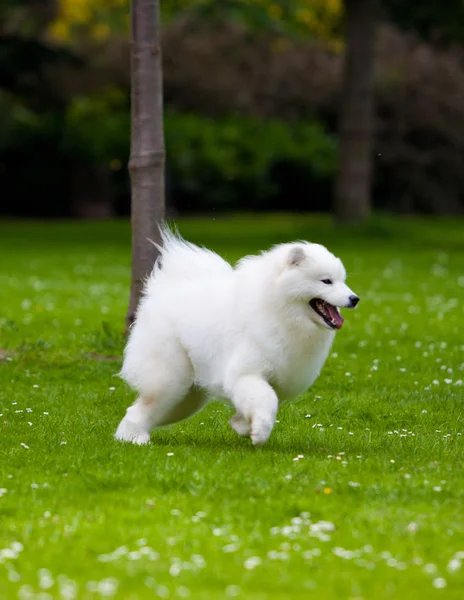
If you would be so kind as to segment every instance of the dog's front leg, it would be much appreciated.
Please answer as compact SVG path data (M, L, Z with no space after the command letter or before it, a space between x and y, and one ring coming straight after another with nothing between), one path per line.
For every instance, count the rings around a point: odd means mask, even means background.
M250 426L250 436L254 445L260 445L265 443L270 436L274 425L278 406L278 399L276 394L272 387L262 377L251 375L246 375L237 379L232 386L231 399L237 411Z

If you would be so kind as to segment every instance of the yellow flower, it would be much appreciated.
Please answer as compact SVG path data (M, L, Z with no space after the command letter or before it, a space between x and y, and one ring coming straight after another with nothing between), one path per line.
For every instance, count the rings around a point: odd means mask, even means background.
M67 23L66 23L61 20L57 20L52 23L49 28L50 35L57 41L65 41L69 39L70 35L70 29Z
M325 489L324 487L323 493L327 495L332 493L332 489L328 487L326 487Z
M277 4L271 4L268 8L267 10L270 17L275 20L279 20L282 16L282 8Z
M105 23L98 23L93 26L92 31L93 36L96 40L100 41L104 40L108 38L110 34L110 27Z

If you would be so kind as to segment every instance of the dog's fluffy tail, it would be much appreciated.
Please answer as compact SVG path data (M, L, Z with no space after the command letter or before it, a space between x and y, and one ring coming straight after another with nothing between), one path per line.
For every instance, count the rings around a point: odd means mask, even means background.
M156 282L167 279L171 280L184 281L205 277L212 278L222 277L231 273L233 267L217 254L207 249L188 242L181 237L177 230L170 229L166 224L160 228L162 245L154 244L160 252L159 258L147 282L146 289Z

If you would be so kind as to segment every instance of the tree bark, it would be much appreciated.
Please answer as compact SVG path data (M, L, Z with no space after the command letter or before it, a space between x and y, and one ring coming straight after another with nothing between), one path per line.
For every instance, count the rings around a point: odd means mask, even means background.
M372 147L374 120L374 55L377 18L378 0L345 0L345 31L346 49L340 119L340 163L335 192L335 217L338 222L361 222L371 214Z
M164 172L165 156L163 121L163 98L159 0L132 0L131 9L132 28L131 51L131 100L132 110L131 147L129 166L131 182L132 248L132 273L129 305L126 320L127 329L133 322L145 279L152 269L159 253L147 239L160 243L160 235L158 226L164 218L165 206Z

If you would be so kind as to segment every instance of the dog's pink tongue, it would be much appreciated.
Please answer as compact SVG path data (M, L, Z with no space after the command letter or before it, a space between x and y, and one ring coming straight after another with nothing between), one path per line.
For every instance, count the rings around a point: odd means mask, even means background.
M344 319L340 313L335 307L331 305L327 305L326 307L328 314L329 312L330 318L334 321L336 329L340 329L343 325Z

